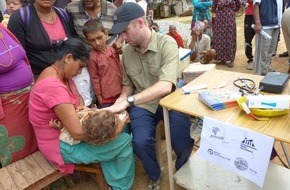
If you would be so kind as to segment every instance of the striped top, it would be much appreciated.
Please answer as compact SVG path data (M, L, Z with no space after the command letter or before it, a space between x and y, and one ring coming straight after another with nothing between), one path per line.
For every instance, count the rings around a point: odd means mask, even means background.
M89 16L86 12L83 7L82 1L77 1L69 3L66 8L67 12L72 16L74 22L74 26L77 33L82 39L85 39L82 29L84 25L88 20L92 19L96 19L101 21L103 25L106 29L111 29L113 22L114 14L117 8L114 4L105 0L102 0L102 8L100 13L94 18L90 18Z

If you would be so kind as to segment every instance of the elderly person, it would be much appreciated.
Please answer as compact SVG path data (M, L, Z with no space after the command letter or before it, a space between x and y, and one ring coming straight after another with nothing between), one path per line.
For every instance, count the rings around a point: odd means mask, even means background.
M201 21L197 21L192 29L191 35L192 37L192 39L189 45L189 49L190 49L194 50L192 54L190 56L190 61L195 62L199 62L203 64L207 64L208 63L214 59L216 55L216 51L213 49L211 49L211 41L210 37L206 34L202 33L204 32L205 24Z
M1 138L0 145L1 149L0 158L0 165L3 167L9 164L25 157L37 150L37 145L33 129L28 119L28 103L33 77L32 73L25 51L17 39L4 25L0 24L0 52L1 56L0 71L0 134Z
M74 168L74 164L89 163L100 163L107 183L114 189L130 189L133 183L134 177L134 160L130 135L126 133L122 133L108 143L97 146L92 145L86 142L87 138L79 120L76 110L80 110L82 106L80 102L79 95L71 78L80 73L81 69L86 66L89 56L89 50L80 39L71 38L58 44L54 48L56 60L51 66L46 68L40 75L31 93L29 100L29 117L35 132L39 148L44 157L56 165L61 174L73 173ZM59 120L64 127L74 139L84 141L75 145L67 144L59 140L60 130L50 127L50 123L51 119L55 120ZM126 124L127 120L122 120L119 127L122 127Z
M179 49L180 47L184 48L183 40L181 35L178 33L175 25L170 25L169 28L168 34L167 32L166 34L174 38L177 43Z

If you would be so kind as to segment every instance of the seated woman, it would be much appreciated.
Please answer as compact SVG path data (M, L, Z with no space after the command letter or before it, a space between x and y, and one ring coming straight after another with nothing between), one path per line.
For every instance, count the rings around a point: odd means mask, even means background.
M37 150L37 144L33 129L28 118L28 103L33 77L31 69L28 60L27 60L25 51L17 39L4 25L0 24L0 55L1 60L0 65L0 148L0 168L25 157L31 154Z
M79 95L71 78L80 73L82 68L86 66L89 56L89 50L80 39L71 38L66 41L60 42L54 47L55 51L56 61L49 67L43 70L38 79L31 93L29 105L29 118L33 126L38 143L39 149L46 159L57 165L60 173L73 173L74 168L74 164L100 163L107 183L114 189L130 189L133 183L134 177L134 160L132 146L131 136L125 133L120 133L111 142L96 146L85 142L86 136L79 119L77 112L81 107ZM50 127L49 123L51 119L60 121L72 137L76 140L81 140L82 142L74 145L70 145L59 140L60 130ZM124 126L127 121L123 119L119 126Z

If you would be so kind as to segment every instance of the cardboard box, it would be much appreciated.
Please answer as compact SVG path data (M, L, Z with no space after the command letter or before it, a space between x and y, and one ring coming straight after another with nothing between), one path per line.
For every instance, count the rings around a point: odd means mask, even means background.
M183 72L183 78L187 84L205 72L211 70L216 69L216 65L214 64L205 64L195 63L191 63Z

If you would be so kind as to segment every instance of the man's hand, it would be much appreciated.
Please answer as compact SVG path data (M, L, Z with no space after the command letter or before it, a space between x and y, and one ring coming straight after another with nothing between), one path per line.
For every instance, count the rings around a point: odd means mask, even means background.
M194 29L192 29L191 32L192 40L196 41L198 34L199 36L199 31L198 31Z
M254 29L256 33L260 33L260 32L262 28L262 26L260 22L258 22L257 24L256 22Z
M122 54L122 44L117 42L114 42L112 46L117 52L118 54Z
M122 98L121 100L120 98L114 103L115 104L109 107L104 109L108 109L110 110L114 113L118 113L123 111L126 110L127 107L129 107L129 103L128 103L126 98Z

